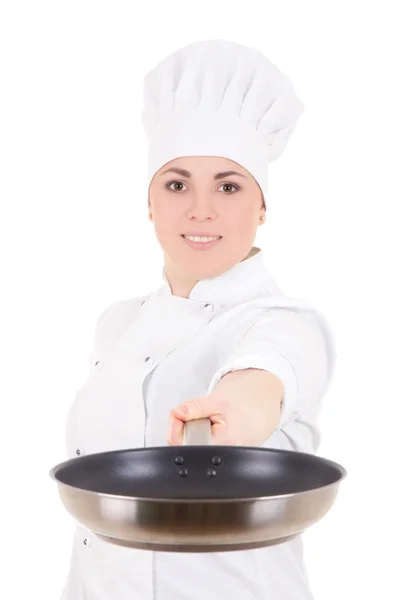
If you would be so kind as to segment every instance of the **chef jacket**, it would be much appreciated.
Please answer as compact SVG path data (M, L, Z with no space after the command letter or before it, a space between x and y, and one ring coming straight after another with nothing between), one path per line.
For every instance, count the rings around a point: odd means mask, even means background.
M317 419L321 408L321 402L333 375L336 354L333 335L323 315L308 302L285 296L266 267L262 250L253 247L254 254L219 276L198 281L187 299L173 295L164 269L162 286L148 295L117 301L107 306L97 319L91 357L90 376L77 393L68 413L66 427L66 449L68 458L106 451L139 447L167 445L168 417L171 409L184 401L209 394L227 372L248 368L262 369L274 373L283 383L284 395L279 424L270 437L263 442L264 447L315 453L320 441ZM313 598L305 569L301 536L286 542L265 548L240 551L207 553L172 553L120 547L104 541L80 525L76 524L69 570L62 592L61 600L220 600L224 597L234 600L309 600Z

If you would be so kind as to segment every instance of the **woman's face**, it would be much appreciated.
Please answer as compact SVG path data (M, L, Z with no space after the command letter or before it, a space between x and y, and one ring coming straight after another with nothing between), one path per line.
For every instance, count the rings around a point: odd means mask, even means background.
M265 213L262 194L257 182L249 172L234 161L222 157L206 156L179 157L165 164L154 176L149 187L149 208L151 213L157 239L164 253L166 272L169 280L176 278L194 282L219 275L246 258L252 247L260 221L260 216ZM183 238L183 234L205 234L222 237L212 248L199 250L191 247ZM184 170L184 172L176 172L171 169ZM233 170L238 174L227 174Z

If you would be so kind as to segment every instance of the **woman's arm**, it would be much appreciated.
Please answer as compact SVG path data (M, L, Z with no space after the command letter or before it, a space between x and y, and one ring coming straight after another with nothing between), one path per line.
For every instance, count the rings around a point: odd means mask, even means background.
M219 444L259 445L265 442L275 429L284 427L286 423L307 411L311 406L319 403L327 389L335 366L335 355L333 338L322 325L317 313L313 317L298 311L282 309L268 310L261 319L249 327L241 340L232 350L225 363L217 369L210 382L206 395L200 398L190 399L170 412L168 443L173 445L182 443L183 423L188 420L209 417L212 422L212 443ZM188 410L186 415L181 412L185 406Z
M283 397L283 385L279 378L273 374L263 370L248 368L225 374L210 395L188 401L171 411L168 445L181 445L183 441L183 430L184 422L194 419L209 417L212 423L212 444L220 445L259 446L272 434L279 422L281 402Z

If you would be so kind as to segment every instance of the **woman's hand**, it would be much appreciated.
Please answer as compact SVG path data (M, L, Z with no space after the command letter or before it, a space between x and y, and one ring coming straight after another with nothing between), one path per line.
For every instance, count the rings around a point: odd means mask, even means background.
M213 392L209 395L189 400L171 410L169 417L169 425L167 441L169 445L182 445L184 423L191 420L203 418L209 418L212 424L212 445L261 446L276 428L279 422L280 408L284 390L281 381L273 374L263 370L255 369L246 369L228 373L221 379Z

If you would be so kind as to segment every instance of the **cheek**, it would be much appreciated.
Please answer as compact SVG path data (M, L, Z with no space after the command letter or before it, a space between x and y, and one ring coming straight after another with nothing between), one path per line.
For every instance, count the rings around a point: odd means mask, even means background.
M160 206L156 212L154 222L155 231L158 239L167 240L175 237L180 233L178 225L181 219L181 216L177 209L172 205L167 206Z
M231 231L245 233L245 232L252 233L256 224L256 217L254 213L246 207L239 210L233 210L227 215L227 219L226 221Z

